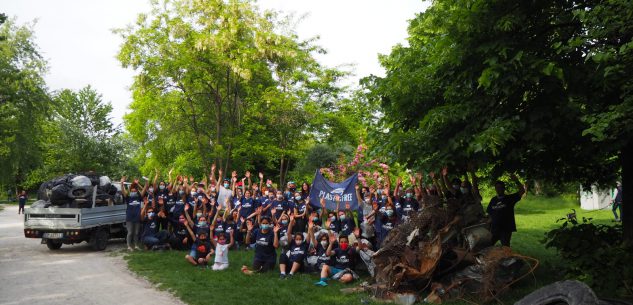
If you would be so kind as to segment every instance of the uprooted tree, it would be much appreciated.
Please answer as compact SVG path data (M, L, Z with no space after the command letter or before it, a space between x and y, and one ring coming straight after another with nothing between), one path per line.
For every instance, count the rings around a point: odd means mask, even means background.
M550 183L576 182L610 184L621 176L625 198L633 187L633 90L633 79L629 72L633 67L633 24L628 20L633 12L633 3L624 0L608 1L558 1L540 0L530 1L438 0L426 11L410 21L408 46L395 46L390 55L380 57L387 76L365 78L364 83L371 97L380 100L384 114L375 143L396 160L414 167L437 167L444 164L464 166L471 161L491 168L493 176L499 176L505 171L520 171L526 179L541 179ZM623 208L624 235L626 240L633 241L633 207L626 204Z

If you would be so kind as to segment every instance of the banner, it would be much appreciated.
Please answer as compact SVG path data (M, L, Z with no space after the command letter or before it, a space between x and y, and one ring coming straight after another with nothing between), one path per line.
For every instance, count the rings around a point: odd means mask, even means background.
M336 206L335 195L340 196L340 209L344 211L346 203L350 203L350 210L356 210L358 207L358 199L356 195L355 185L357 184L358 178L358 174L355 174L344 181L340 183L334 183L324 178L319 169L317 170L310 191L310 204L315 208L321 208L320 199L325 197L326 204L326 208L330 210L335 210Z

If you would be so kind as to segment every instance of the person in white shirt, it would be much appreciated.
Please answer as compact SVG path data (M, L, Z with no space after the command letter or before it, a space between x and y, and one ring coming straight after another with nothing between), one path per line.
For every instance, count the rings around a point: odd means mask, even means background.
M233 246L234 242L233 231L230 231L229 233L230 241L227 245L226 233L219 234L217 237L217 242L215 236L212 236L211 241L215 249L215 257L214 264L211 269L215 271L224 270L229 267L229 260L228 255L229 249ZM211 230L211 234L214 234L214 230Z

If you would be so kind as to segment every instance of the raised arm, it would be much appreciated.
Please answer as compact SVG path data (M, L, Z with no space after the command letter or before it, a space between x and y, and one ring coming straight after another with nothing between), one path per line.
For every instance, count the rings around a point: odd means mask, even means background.
M209 176L211 183L212 184L217 185L217 181L215 177L215 173L216 167L215 163L212 163L210 171Z
M390 190L391 188L391 183L389 173L389 169L387 167L383 167L383 171L386 187L386 188Z
M259 190L262 191L263 181L264 176L262 172L260 172L259 175ZM270 192L273 191L269 189L268 191Z
M446 194L446 192L450 192L451 194L456 195L456 190L454 190L451 186L451 184L448 179L448 166L447 168L446 166L442 168L441 174L442 178L441 182L443 183L443 190Z
M126 176L122 176L120 182L121 188L121 192L124 197L128 195L128 192L125 185L126 180Z
M244 191L249 190L251 190L252 183L250 171L246 171L245 176L248 182L248 185L246 186L245 187L243 183ZM254 198L256 194L252 194L253 196Z
M516 185L517 186L519 195L522 196L524 193L525 195L525 190L524 186L520 181L517 176L513 173L510 176L511 179Z
M280 229L281 228L279 224L276 224L273 230L274 234L273 233L274 237L273 246L276 250L279 246L279 238L278 233Z
M474 196L475 196L481 200L483 198L482 197L479 190L478 183L478 178L474 169L474 168L470 167L469 170L472 182L471 184L472 188L472 192Z

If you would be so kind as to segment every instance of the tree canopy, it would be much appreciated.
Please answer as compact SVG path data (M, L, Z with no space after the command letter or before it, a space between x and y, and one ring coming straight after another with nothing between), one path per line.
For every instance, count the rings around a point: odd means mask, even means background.
M464 168L468 162L490 167L494 177L505 171L520 171L524 177L552 182L613 182L626 167L623 156L631 153L631 125L633 106L631 102L631 76L627 74L633 62L631 52L633 33L630 22L633 6L629 1L482 1L437 0L429 9L410 21L408 46L397 45L388 56L381 56L381 62L387 71L385 77L369 77L365 82L372 95L380 99L384 116L376 138L385 152L393 151L393 159L418 167L438 167L446 164Z
M318 137L328 137L323 127L332 121L330 114L336 110L336 101L342 89L337 86L337 80L346 74L336 69L323 67L313 57L314 52L325 52L311 40L301 41L288 25L289 20L269 11L260 12L251 1L234 1L207 0L203 1L167 1L163 3L154 3L152 13L139 15L135 25L117 31L125 39L118 57L124 67L132 67L137 73L132 87L134 100L130 106L131 111L125 118L126 127L139 146L137 157L144 170L165 166L175 167L180 171L202 175L214 161L225 173L230 169L242 169L264 168L272 173L279 173L280 183L284 181L292 161L296 162Z

